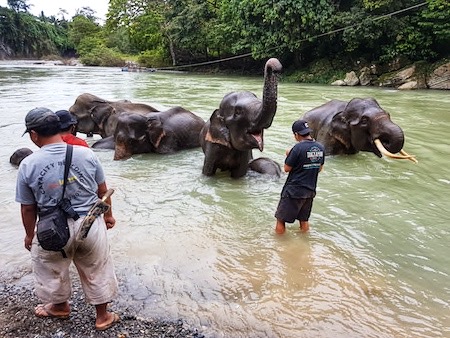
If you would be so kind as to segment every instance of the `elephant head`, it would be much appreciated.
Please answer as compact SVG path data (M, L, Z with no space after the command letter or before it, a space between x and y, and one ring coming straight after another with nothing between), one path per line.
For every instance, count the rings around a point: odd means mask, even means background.
M34 152L30 149L25 147L26 148L20 148L18 149L11 155L10 160L10 164L14 165L15 166L19 166L22 160L26 157L33 153Z
M174 107L162 112L153 112L145 114L127 113L120 114L114 136L115 150L114 160L126 159L130 157L134 154L145 153L155 153L164 154L173 153L180 150L192 148L200 146L199 137L200 132L206 122L203 119L191 112L181 107Z
M78 96L74 104L68 110L78 118L77 131L90 135L93 134L99 134L103 137L107 137L113 135L117 124L118 116L123 112L128 112L142 114L159 111L157 109L149 105L140 103L133 103L127 100L109 101L100 98L87 92Z
M146 121L147 123L147 115L124 112L118 117L116 129L114 135L114 141L115 149L114 160L129 159L133 154L146 153L151 152L150 144L148 142L146 130L147 126Z
M248 162L252 157L251 149L258 148L261 152L264 146L263 131L271 126L274 117L277 109L277 90L279 75L282 70L282 66L278 59L272 58L266 62L264 74L263 100L258 99L256 95L248 91L234 92L225 95L218 108L213 113L200 134L200 141L205 157L203 169L203 174L210 176L215 174L217 169L230 170L232 177L242 177L248 169Z
M92 115L93 111L97 111L98 116L98 107L107 106L108 102L98 97L87 93L85 93L78 96L74 104L68 109L72 114L76 116L77 120L77 131L84 133L88 135L96 134L100 134L101 129L97 122L94 119Z
M328 155L339 154L354 154L360 151L372 152L379 157L385 155L395 158L406 158L410 159L414 158L403 151L404 141L404 134L402 129L390 119L390 114L380 107L377 101L372 98L354 98L348 102L336 100L333 100L317 108L306 113L304 117L308 122L311 129L313 130L312 135L316 140L324 145ZM400 151L401 155L394 155Z
M157 114L149 114L147 120L147 135L153 152L163 154L172 153L184 149L196 148L200 146L199 135L205 123L203 119L191 112L181 107L174 107Z

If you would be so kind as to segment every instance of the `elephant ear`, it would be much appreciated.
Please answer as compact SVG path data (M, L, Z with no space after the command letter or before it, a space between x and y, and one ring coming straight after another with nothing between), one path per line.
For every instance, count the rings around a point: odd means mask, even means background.
M362 114L364 111L366 104L364 100L356 98L354 98L348 102L343 112L343 116L347 122L350 126L354 126L359 124Z
M352 148L351 141L351 134L350 121L346 117L343 110L333 116L330 125L330 131L329 131L331 138L336 140L344 146L348 150Z
M216 109L213 113L210 118L210 123L209 128L205 136L205 140L214 143L223 145L227 147L231 148L231 142L230 133L228 129L225 124L225 118L221 113L221 109Z
M112 114L115 114L115 109L108 103L100 105L95 105L90 111L90 115L95 124L99 127L100 130L104 130L106 124L109 118Z
M146 123L147 125L147 131L146 133L152 146L156 149L158 148L161 142L161 141L165 135L163 125L159 117L159 116L154 115L150 115L147 119Z

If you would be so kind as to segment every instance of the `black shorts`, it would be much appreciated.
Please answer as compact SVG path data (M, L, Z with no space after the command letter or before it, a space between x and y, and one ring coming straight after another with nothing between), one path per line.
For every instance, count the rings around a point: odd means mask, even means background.
M295 199L286 197L282 197L279 202L275 216L277 219L282 220L288 223L294 223L296 219L300 221L308 221L312 210L313 198L307 198Z

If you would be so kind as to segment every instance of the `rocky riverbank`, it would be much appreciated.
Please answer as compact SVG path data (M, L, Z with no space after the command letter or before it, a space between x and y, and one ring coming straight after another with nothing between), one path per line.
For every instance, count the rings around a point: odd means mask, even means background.
M104 331L96 331L94 327L95 319L95 312L94 307L85 303L80 285L75 281L73 286L74 292L71 301L71 314L69 319L39 318L34 315L34 306L40 302L33 293L32 287L14 284L7 281L1 281L0 286L0 337L5 338L83 338L91 337L96 338L108 337L127 338L155 337L174 338L188 337L193 338L205 338L203 334L199 333L197 329L188 327L180 320L173 322L162 320L141 318L136 314L112 304L110 310L119 314L121 320L108 330Z
M418 62L414 64L406 64L399 61L382 67L374 65L362 67L359 71L351 71L346 74L345 79L335 81L330 85L347 86L371 86L390 87L402 90L409 89L435 89L446 90L450 89L450 61L444 60L435 64L427 64L423 62Z

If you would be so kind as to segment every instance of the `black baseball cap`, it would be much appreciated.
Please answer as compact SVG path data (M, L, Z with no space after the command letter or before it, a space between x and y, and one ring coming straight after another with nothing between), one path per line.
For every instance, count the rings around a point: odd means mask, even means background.
M292 128L293 133L296 133L302 136L304 136L312 132L312 131L309 127L307 121L303 120L298 120L293 123Z
M36 129L41 129L50 125L57 123L59 124L59 118L54 112L47 108L43 107L38 107L29 111L25 117L25 121L26 129L22 136L26 133Z
M59 118L60 120L60 126L61 130L68 128L69 126L77 124L77 120L75 116L70 113L69 111L65 110L60 110L55 113Z

